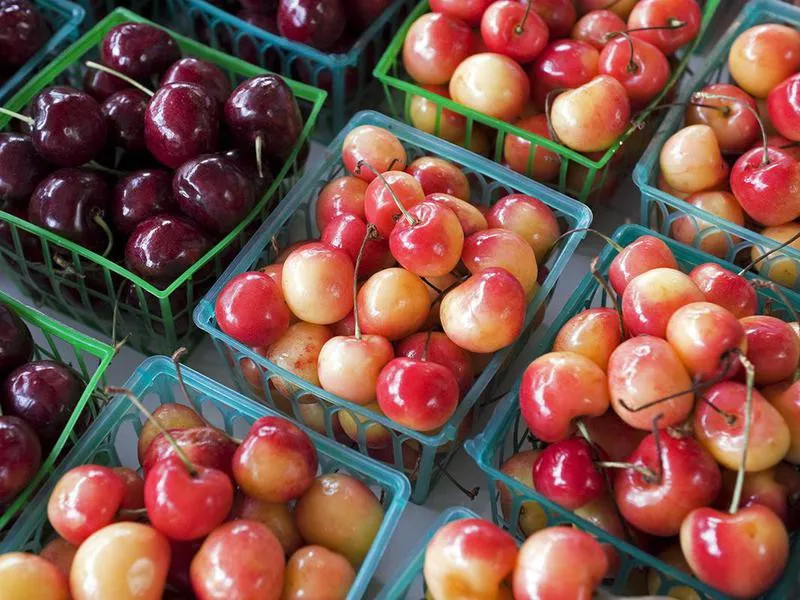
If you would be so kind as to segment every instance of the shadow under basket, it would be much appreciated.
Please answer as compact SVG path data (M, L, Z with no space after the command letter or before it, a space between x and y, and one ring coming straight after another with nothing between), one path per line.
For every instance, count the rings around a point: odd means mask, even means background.
M328 148L321 165L306 175L268 222L255 234L247 246L199 305L195 313L195 323L211 336L239 389L257 400L280 408L300 421L328 436L357 447L361 453L380 458L408 475L413 485L412 502L423 503L470 429L480 397L491 398L511 359L524 344L541 319L546 302L557 280L584 234L577 233L562 241L551 253L546 263L549 271L539 290L528 305L524 329L516 343L495 353L463 399L454 415L438 432L425 434L398 425L389 419L329 393L270 362L261 355L222 332L215 319L216 299L223 287L235 276L273 262L279 251L295 242L319 237L315 216L316 199L320 190L329 180L344 174L341 158L342 143L349 131L365 124L388 129L404 144L410 162L419 156L432 155L449 160L462 168L470 180L473 201L487 206L511 192L527 194L539 199L553 210L563 230L588 227L592 215L587 207L546 187L465 150L374 112L363 112L356 115ZM365 431L372 426L383 426L391 432L391 444L380 448L368 448ZM340 411L350 413L358 422L357 441L353 442L334 426ZM270 379L281 378L294 390L291 398L278 404L270 389Z
M675 106L667 114L662 125L634 170L633 180L641 192L641 223L665 235L672 236L675 224L684 228L687 239L691 235L691 246L710 251L728 261L742 265L750 262L752 249L764 253L782 243L769 238L752 229L760 226L747 219L746 226L741 226L696 207L658 188L660 174L659 159L661 150L667 140L684 125L685 106ZM695 92L711 84L732 82L727 66L729 50L740 34L754 26L767 23L778 23L800 30L800 8L779 0L754 0L747 3L708 57L698 66L699 70L677 102L686 104ZM800 249L787 247L760 262L758 269L762 276L800 292ZM727 155L730 166L735 155Z
M727 596L622 539L612 536L575 514L551 502L538 493L503 473L500 468L511 457L521 451L541 447L542 443L531 435L520 413L517 385L515 390L504 396L483 433L465 443L467 451L475 460L488 479L493 521L522 541L526 536L520 525L521 511L536 511L536 522L573 525L611 544L619 555L621 564L616 577L606 583L613 593L624 595L647 594L647 575L656 578L659 584L654 593L668 595L673 588L685 587L695 591L702 598L724 600ZM535 357L550 351L557 333L569 319L590 306L610 306L609 299L591 275L587 275L536 348ZM639 225L627 225L618 229L613 239L624 247L644 235L655 235L667 243L683 271L687 272L699 264L715 262L734 271L735 266L654 233ZM790 558L781 579L763 598L771 600L794 598L798 569L800 565L800 547L796 533L790 536ZM791 312L779 297L769 290L760 289L758 293L760 312L787 320L792 320ZM616 252L607 245L598 262L598 270L605 276ZM788 301L795 307L800 307L800 296L787 291ZM500 488L507 489L509 500L503 505L500 498Z
M31 332L35 343L34 360L53 360L69 366L81 377L85 387L65 427L49 452L43 451L41 468L20 494L0 510L0 553L8 549L10 536L7 529L12 526L20 513L30 502L39 488L51 475L65 452L76 444L81 436L96 418L108 399L96 389L105 384L105 371L115 355L112 348L59 323L37 311L21 303L0 291L0 304L18 315L25 323Z
M123 396L116 396L53 476L48 487L41 490L15 527L6 543L12 549L37 552L54 534L47 519L47 505L50 493L62 475L71 468L86 464L100 464L108 466L126 466L138 470L137 435L143 424L143 415ZM274 411L254 404L238 394L186 367L180 369L190 398L185 398L180 388L175 367L169 357L157 356L148 359L138 367L126 385L151 410L164 403L176 402L190 405L211 424L238 438L243 437L259 417L278 415ZM383 522L364 561L357 570L357 575L348 595L348 600L355 600L362 597L406 505L410 487L406 478L392 470L311 432L311 437L317 451L321 473L339 472L355 477L367 485L381 500L384 511Z
M146 354L170 354L180 346L192 348L202 334L190 325L194 306L247 240L254 229L272 210L301 174L303 165L300 153L313 128L327 93L301 83L286 80L297 100L304 118L304 128L287 160L276 169L274 180L248 216L195 264L164 289L160 289L126 269L114 251L106 258L8 212L0 211L0 267L11 276L19 288L38 302L54 309L116 341L128 336L128 345ZM33 79L7 103L6 108L20 113L41 90L51 85L70 85L80 89L86 60L98 60L100 45L106 33L116 25L127 22L148 22L143 18L124 9L117 9L95 26ZM223 54L170 31L184 56L197 57L218 65L235 85L246 79L267 72L260 68ZM0 115L0 129L10 128L9 118Z

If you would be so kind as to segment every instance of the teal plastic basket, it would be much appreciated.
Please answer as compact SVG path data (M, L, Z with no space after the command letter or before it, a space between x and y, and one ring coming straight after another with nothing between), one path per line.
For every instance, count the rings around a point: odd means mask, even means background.
M74 3L63 0L36 0L34 3L46 21L51 31L51 37L37 53L4 82L0 83L0 103L10 96L13 92L38 71L45 64L79 36L81 24L85 17L85 10Z
M317 141L328 143L346 124L348 119L359 110L378 108L383 100L383 94L379 84L372 76L373 68L416 0L394 0L384 12L356 38L351 48L344 53L329 53L301 43L294 42L249 23L223 8L205 0L170 0L185 4L185 19L180 20L188 35L234 56L325 90L329 93L328 102L320 114L314 136Z
M379 114L367 111L356 115L328 148L319 167L307 173L271 217L252 238L249 243L199 304L194 316L196 324L210 335L228 366L239 389L257 400L275 406L268 384L269 378L280 377L298 388L291 400L292 412L299 421L307 423L300 409L299 398L304 395L303 403L309 403L309 392L324 412L325 432L329 437L335 437L331 419L342 409L366 419L359 427L357 445L362 454L367 454L365 430L376 422L392 432L391 457L386 458L399 469L413 475L412 502L423 503L440 473L461 445L460 429L482 395L493 396L493 388L505 371L506 363L527 340L528 335L541 318L540 312L560 275L584 234L577 232L552 251L546 265L550 272L528 306L524 330L517 343L496 353L477 379L455 413L438 433L427 435L400 426L388 419L327 392L278 367L220 330L214 316L216 299L222 288L236 275L273 262L277 246L284 248L297 241L319 236L315 220L315 205L319 190L330 180L345 173L340 159L343 140L352 128L364 125L373 125L389 129L404 144L410 161L422 155L436 155L461 166L470 179L474 199L487 206L512 191L534 196L552 208L564 230L587 227L593 217L587 207L546 187L465 150ZM255 393L244 379L240 364L249 358L260 369L264 393ZM404 444L421 451L416 466L404 466Z
M526 537L519 527L520 510L525 501L534 501L540 504L549 524L571 524L611 543L621 556L621 566L618 575L608 588L615 593L624 593L632 578L643 569L659 571L662 583L657 593L666 595L673 586L688 586L704 597L722 600L728 597L627 542L603 532L602 537L597 527L580 517L551 502L536 492L501 472L500 468L507 459L521 450L531 448L532 437L520 415L517 387L502 399L485 430L475 438L467 441L465 447L487 477L493 520L521 540ZM606 296L591 275L586 275L547 333L537 345L534 356L539 356L550 351L557 333L568 320L589 306L610 305ZM702 263L715 262L734 271L735 266L664 237L638 225L627 225L618 229L613 238L623 247L644 235L654 235L664 240L672 250L682 270L687 271ZM796 597L795 590L800 559L800 547L796 533L791 538L791 554L782 578L763 599L784 600ZM768 290L758 289L760 312L791 321L790 311L780 298ZM510 514L504 515L500 507L498 485L506 485L512 498ZM607 245L599 257L598 269L605 276L616 251ZM800 296L792 292L786 292L787 300L796 308L800 307Z
M665 235L669 235L672 227L676 220L688 217L694 229L693 246L698 247L708 236L722 233L725 241L725 254L722 258L738 264L747 264L750 260L750 248L757 247L766 250L774 248L780 244L753 230L717 217L659 189L658 184L660 151L667 139L683 126L685 106L676 106L669 110L662 125L634 170L633 178L641 193L641 223ZM800 30L800 8L779 0L753 0L747 3L713 50L701 63L695 76L679 97L678 103L687 103L694 92L710 84L731 82L727 66L728 53L736 38L744 31L756 25L766 23L781 23ZM790 259L795 275L793 279L789 273L778 282L800 291L800 251L788 247L764 260L758 268L766 277L778 262ZM704 230L701 221L709 223Z
M137 451L138 434L144 418L125 396L114 397L96 422L67 457L51 478L48 486L42 489L11 531L1 550L37 551L54 535L47 520L47 504L51 490L66 471L82 464L98 464L138 468ZM321 473L337 471L357 478L370 487L382 501L384 516L382 524L347 596L348 600L355 600L362 597L397 525L408 500L410 485L405 477L373 460L360 455L312 432L308 432L317 450ZM256 405L218 383L188 368L182 368L181 372L193 407L213 425L238 438L243 437L257 418L278 414L268 408ZM168 357L158 356L145 360L135 371L125 386L136 394L150 410L162 404L172 402L188 403L179 388L175 366Z

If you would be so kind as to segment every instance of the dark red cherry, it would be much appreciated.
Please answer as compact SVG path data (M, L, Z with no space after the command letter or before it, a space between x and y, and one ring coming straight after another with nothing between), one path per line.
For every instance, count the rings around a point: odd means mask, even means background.
M218 66L203 60L191 57L187 57L179 60L170 66L162 78L160 85L179 82L193 83L203 88L222 106L231 92L231 85L227 76Z
M234 148L223 153L223 155L234 163L239 169L243 171L251 183L256 197L257 202L275 180L268 164L262 164L262 173L259 175L254 153L252 149Z
M139 224L128 239L125 250L125 261L126 267L146 280L160 287L166 287L208 252L212 246L212 241L205 232L187 218L173 215L163 214L147 219Z
M131 234L138 224L150 217L163 213L175 212L178 208L172 193L172 174L168 171L161 169L146 169L132 172L118 181L113 191L110 208L111 219L117 231L127 235Z
M28 217L31 222L95 252L102 252L108 244L108 237L96 218L106 214L110 196L110 190L105 177L96 171L83 168L66 168L55 171L39 184L31 197L28 209Z
M0 4L0 65L15 70L23 65L41 49L50 37L49 28L39 9L34 3L27 0L3 0Z
M0 505L10 502L15 496L25 488L38 471L41 464L41 445L38 438L32 428L21 419L13 416L0 416Z
M131 87L129 83L110 73L96 69L86 69L83 79L83 90L91 96L98 102L102 102L115 93Z
M278 0L238 0L244 9L259 13L264 13L276 10L278 5Z
M0 380L16 368L33 359L34 345L31 333L24 321L13 311L0 303Z
M46 89L36 96L33 102L32 116L33 120L31 136L35 149L42 158L51 163L64 167L79 166L93 159L105 147L107 135L107 122L100 106L93 98L84 92L65 86L55 86Z
M145 117L145 141L147 148L161 163L172 168L177 168L185 162L202 154L213 152L217 146L219 131L219 108L213 97L200 86L189 83L172 83L161 87L155 94L148 105Z
M129 88L115 93L104 101L100 107L107 119L108 125L108 142L124 150L137 153L146 150L144 138L144 117L147 106L147 99L141 91L133 88Z
M49 445L56 441L75 409L85 388L85 384L77 373L69 367L61 363L49 360L42 360L27 363L19 367L7 376L3 385L0 400L4 414L16 416L26 421L37 433L44 444Z
M123 74L138 80L161 74L173 63L180 58L180 50L171 36L163 29L144 23L123 23L111 29L104 37L101 50L101 61L107 66Z
M22 207L26 206L34 189L50 171L51 167L37 154L29 136L12 132L0 132L0 211L9 206Z
M226 234L239 225L254 207L256 199L252 185L245 174L234 162L222 155L209 154L200 156L185 163L175 172L172 185L174 196L182 212L211 232L222 235Z
M279 71L281 67L281 55L274 47L268 46L262 50L262 42L248 35L243 35L238 40L235 55L248 62L262 66L271 71ZM280 35L277 25L277 12L256 12L246 9L238 12L236 16L247 23L273 34Z
M340 37L344 31L346 24L346 19L344 7L342 0L280 0L277 17L279 30L282 35L290 40L310 45L323 50L332 46Z

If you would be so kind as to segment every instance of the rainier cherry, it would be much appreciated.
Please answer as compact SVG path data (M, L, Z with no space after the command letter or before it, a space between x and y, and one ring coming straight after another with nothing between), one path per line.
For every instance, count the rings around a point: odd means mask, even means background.
M257 272L247 272L234 277L221 291L216 304L216 319L222 331L239 341L249 346L266 346L274 342L285 332L289 325L290 313L279 285L266 274Z
M559 331L553 345L553 352L561 351L572 352L585 356L605 371L610 355L622 341L621 326L618 312L611 308L593 308L582 311L565 323Z
M476 275L486 268L498 267L503 268L514 276L522 286L527 298L531 296L537 285L538 268L535 255L532 248L521 236L510 230L506 229L493 228L474 233L464 241L461 259L469 271Z
M696 37L700 29L702 18L701 10L696 0L671 0L667 3L663 0L643 0L635 5L628 18L627 24L632 36L646 41L656 46L666 55L672 54L678 49L690 42Z
M800 30L782 24L771 23L754 26L737 37L728 54L728 65L731 76L740 87L757 98L766 98L771 90L800 69Z
M426 196L439 193L453 196L466 202L470 201L470 184L464 172L456 165L444 159L430 156L423 156L413 161L405 170L410 174L420 183Z
M544 21L535 11L530 10L534 1L522 3L515 0L500 0L490 5L483 15L481 22L481 36L489 51L506 55L521 63L531 62L540 53L547 43L548 39L548 28Z
M702 293L687 275L675 269L667 268L655 268L636 277L626 286L621 303L624 328L633 336L645 334L663 338L666 334L668 322L675 311L688 303L704 301Z
M412 207L425 201L425 194L421 185L413 176L402 171L387 171L371 181L365 193L364 202L367 221L376 227L381 237L388 239L401 215ZM362 172L373 168L367 163L359 163Z
M668 185L680 192L693 193L713 189L728 178L728 166L722 156L720 146L713 129L709 125L698 124L682 128L670 137L661 149L659 159L661 174Z
M607 43L601 52L598 67L601 74L610 75L622 83L634 107L645 107L651 100L663 90L670 76L669 62L659 48L648 42L623 33Z
M569 510L575 510L600 497L606 489L603 477L595 467L592 449L586 440L579 438L570 438L549 445L541 453L533 466L533 483L536 490L545 497Z
M522 237L533 248L538 264L543 264L548 253L558 239L561 233L559 224L552 210L545 204L539 200L530 196L515 193L503 197L494 204L486 215L488 226L492 228L502 228L510 230ZM540 147L537 151L537 156L543 151Z
M401 268L390 268L380 271L368 279L358 292L357 303L359 324L365 333L378 335L392 341L401 339L419 330L429 315L431 303L427 286L418 275Z
M530 85L526 73L516 61L504 55L488 52L471 55L458 65L449 83L449 91L453 100L467 107L494 118L510 121L520 115L529 97Z
M404 67L413 80L421 84L447 84L459 65L469 56L472 38L470 28L458 19L434 12L423 15L413 23L406 36L403 47L403 61Z
M368 183L377 177L377 173L384 173L393 169L401 170L405 168L407 159L406 151L396 136L384 128L373 126L359 126L350 131L343 142L342 151L342 161L347 170L356 177ZM365 169L361 168L362 163L370 165L372 169ZM354 184L349 183L347 187L357 189Z
M678 264L672 252L665 242L658 238L650 235L644 235L629 244L619 252L610 265L608 275L609 282L616 292L621 295L631 280L645 272L658 268L678 269Z
M409 210L401 207L402 216L398 220L390 235L389 244L392 254L404 268L422 277L431 276L442 276L453 270L459 262L464 242L464 234L460 221L454 212L441 203L426 201L414 206Z
M709 262L697 266L690 272L689 276L702 293L707 301L725 308L738 318L755 315L758 309L758 298L755 290L746 279L728 270L716 263Z
M687 125L706 124L712 128L719 142L720 148L723 152L740 153L748 149L758 141L760 132L758 120L753 111L746 108L757 109L756 103L746 92L734 85L720 83L707 86L702 89L703 99L691 102L687 108L685 117ZM727 96L729 100L710 96Z

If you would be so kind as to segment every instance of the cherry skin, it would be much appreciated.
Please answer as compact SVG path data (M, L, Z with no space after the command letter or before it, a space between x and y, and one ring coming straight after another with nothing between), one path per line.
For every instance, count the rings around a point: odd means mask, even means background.
M382 237L389 239L402 212L395 198L396 197L404 208L408 210L425 201L425 194L420 184L413 176L401 171L387 171L379 178L373 179L367 188L364 197L364 207L367 221L375 226Z
M514 171L526 174L535 181L550 182L558 176L561 166L561 160L558 154L542 146L532 144L530 140L513 134L508 134L505 139L504 146L504 159L508 166ZM527 117L523 117L513 125L545 139L553 140L547 124L547 118L543 113ZM533 159L529 158L533 152Z
M106 143L108 129L106 118L97 102L90 96L84 92L64 86L52 86L37 95L33 102L31 132L31 137L35 150L45 160L61 167L75 167L90 161L100 153Z
M267 503L239 493L236 498L231 514L231 519L246 519L260 522L267 526L278 539L284 549L286 556L290 556L304 544L295 522L293 512L287 503Z
M458 166L444 159L430 156L424 156L415 160L406 168L406 172L412 175L421 185L426 196L439 193L453 196L466 202L470 201L470 185L466 175Z
M537 286L538 267L533 249L520 235L508 229L493 228L477 232L468 237L464 242L461 258L464 264L471 273L477 274L488 268L503 268L513 275L519 281L522 286L527 298L531 297Z
M174 429L168 431L172 439L194 465L224 472L231 476L231 460L237 448L236 443L223 432L215 428L206 426L181 429ZM161 462L179 456L171 441L161 434L155 437L146 450L141 463L145 476Z
M108 97L101 105L101 109L107 120L108 126L108 142L114 146L133 153L141 153L146 149L144 139L144 117L147 105L147 99L143 93L133 88L127 88Z
M266 502L285 502L298 498L308 489L316 474L318 463L317 454L314 446L306 433L298 427L285 419L277 417L263 417L254 422L246 438L238 448L233 458L233 472L236 482L247 495Z
M727 309L738 318L755 315L758 309L758 298L755 290L746 279L728 270L716 263L709 262L697 266L690 273L690 277L703 294L706 300Z
M512 456L501 466L500 471L508 477L519 482L529 488L534 489L532 478L533 474L533 466L541 453L539 450L524 450ZM539 530L545 528L548 524L547 516L539 503L534 501L526 501L521 503L518 518L518 525L521 532L527 537ZM500 508L505 519L509 522L514 518L513 503L514 496L509 488L502 481L497 481L496 485L499 497Z
M120 510L139 510L144 508L144 480L135 470L125 467L114 467L113 470L122 480L125 487L125 492L120 506ZM120 515L120 520L136 520L129 516Z
M311 597L328 596L335 600L344 599L356 577L355 571L346 558L321 546L311 545L303 548L294 553L288 561L286 567L282 597L286 600L300 600Z
M796 335L789 324L777 318L765 315L757 315L741 319L747 341L747 357L753 364L756 371L755 378L756 385L760 386L773 384L792 377L797 367L800 356L798 352L797 339Z
M698 404L694 414L693 422L695 434L698 440L714 457L720 464L731 470L738 469L745 443L745 420L746 386L737 382L725 381L715 385L704 392L707 403ZM748 446L747 461L744 468L748 471L761 471L774 466L780 462L787 453L790 443L790 431L781 415L758 391L753 390L752 429ZM729 422L726 417L712 409L709 403L732 416Z
M559 224L551 208L536 198L522 194L510 194L498 200L489 211L486 216L489 227L509 229L522 237L533 248L538 264L543 264L548 253L555 243L561 233Z
M484 52L470 56L461 62L453 73L449 85L449 91L453 100L469 108L482 112L488 116L507 121L511 121L520 115L529 97L529 82L525 72L515 60L502 54Z
M489 51L503 54L521 63L531 62L540 53L547 43L548 39L548 27L544 20L534 11L527 10L525 5L515 0L500 0L490 5L483 15L481 22L481 36Z
M800 214L800 166L787 152L768 146L766 150L759 148L752 149L741 156L734 165L730 177L732 191L746 213L758 223L768 226L779 225L796 219ZM772 200L767 202L763 196L767 189Z
M321 190L317 199L316 210L316 223L320 232L324 232L326 227L335 217L345 214L351 214L363 220L365 219L364 204L364 197L368 184L361 179L350 176L343 176L331 181Z
M341 36L344 31L346 23L346 18L344 6L341 0L332 0L325 2L320 2L313 0L280 0L277 17L278 29L283 36L290 40L310 45L323 50L332 46Z
M399 340L419 330L424 323L430 312L431 301L428 294L428 288L420 277L404 269L394 267L380 271L368 279L359 291L357 297L359 324L365 333L381 336L391 341Z
M315 386L319 386L318 370L317 366L319 354L324 344L333 337L331 329L326 326L302 322L292 324L285 334L267 349L266 358L276 366L289 372ZM269 380L279 394L287 398L294 396L300 392L300 388L281 377L274 377ZM298 402L303 403L313 400L313 396L298 396Z
M746 150L759 141L760 130L758 122L754 114L745 107L749 106L757 111L757 107L753 98L737 86L729 84L713 84L700 89L701 93L721 95L737 98L738 102L714 98L702 98L701 104L722 108L709 108L690 103L686 111L686 121L687 125L700 124L707 124L713 129L722 151L728 153L740 153Z
M352 214L345 213L332 218L324 229L320 238L321 242L345 251L355 264L362 243L367 233L367 225L362 218ZM383 239L369 239L366 243L357 274L358 279L367 278L379 271L394 265L395 261L390 252L389 243Z
M789 541L785 527L778 517L769 509L757 505L741 509L734 515L707 508L698 509L689 514L681 527L680 540L683 553L696 576L723 593L742 598L759 596L770 588L783 571L788 559Z
M159 162L173 169L177 168L185 162L202 154L213 152L217 147L220 113L219 107L213 97L204 88L192 83L179 82L165 85L159 88L148 104L145 116L145 125L144 136L147 149Z
M759 505L767 507L789 527L790 523L790 502L788 486L778 480L776 474L776 468L758 472L749 473L745 475L741 493L740 507ZM729 470L724 470L722 489L715 503L715 507L721 510L728 508L734 492L737 473Z
M161 213L177 210L177 206L171 192L172 175L168 171L159 169L146 169L133 172L120 179L117 183L113 191L110 203L110 213L115 229L124 234L131 234L137 225L148 218Z
M51 600L68 600L70 596L68 578L58 567L42 557L31 554L19 552L8 552L0 556L0 596L7 598Z
M426 548L423 568L425 581L433 598L450 598L459 595L474 598L498 598L498 590L505 579L513 573L517 556L517 546L510 534L485 519L460 519L444 525L436 532ZM458 556L461 560L452 560L451 556Z
M534 360L523 373L519 394L521 413L532 434L542 441L551 443L566 439L573 431L573 419L587 416L591 417L603 415L609 407L608 384L604 371L587 357L570 352L550 352Z
M548 499L569 510L575 510L600 497L606 490L603 477L595 467L592 449L583 438L568 438L550 445L543 450L533 467L533 483L537 491Z
M638 467L649 469L654 475L652 479L631 468L621 470L616 477L614 486L616 501L624 518L639 530L658 536L671 536L677 534L685 517L694 509L710 505L717 496L721 485L720 469L710 454L693 437L674 434L667 429L659 433L661 445L660 453L653 433L645 437L627 461Z
M754 26L740 34L731 47L728 56L728 65L731 76L737 84L747 92L757 98L767 98L770 91L796 72L800 66L800 33L794 28L782 24L771 23Z
M153 75L159 75L180 58L180 50L171 36L164 30L149 24L139 23L124 23L111 29L104 38L101 50L101 59L103 64L136 80L143 80Z
M544 20L548 30L550 39L568 38L573 27L576 21L577 15L574 3L570 0L533 0L530 7ZM528 0L518 0L521 4L526 5Z
M427 360L447 367L453 374L458 382L460 393L462 398L467 394L474 380L473 367L468 353L459 347L444 334L439 332L425 333L421 332L411 335L396 344L397 355L420 360Z
M443 329L449 338L462 348L470 352L485 353L494 352L514 342L522 330L525 317L525 293L519 281L505 269L497 267L483 269L449 292L441 302L440 316Z
M49 27L40 10L34 3L26 0L11 2L7 2L0 6L0 53L3 57L3 70L9 69L10 75L34 56L46 43L50 36Z
M213 600L227 598L262 598L266 600L280 600L285 569L285 559L282 546L273 533L264 525L256 521L242 519L228 522L215 529L204 542L191 563L190 574L193 591L203 600Z
M668 427L680 424L687 418L694 404L694 395L691 391L645 409L634 411L628 409L641 407L655 400L689 389L691 385L691 380L676 351L664 339L642 335L625 340L611 355L607 369L611 404L614 410L629 426L644 430L651 430L654 417L663 413L664 417L659 422L659 427Z
M170 66L161 78L160 85L164 85L177 82L193 83L202 87L222 106L231 93L231 86L228 78L224 71L214 64L194 57L186 57L177 61Z
M644 235L629 244L613 259L609 268L608 279L616 293L621 295L632 280L643 273L658 268L678 269L678 264L672 252L665 242L658 238L648 235Z
M205 537L225 521L233 504L233 487L227 475L219 470L193 465L191 472L183 462L175 456L158 462L148 471L145 481L145 505L150 522L153 527L171 539L182 541L189 541Z
M327 391L359 405L366 405L376 400L376 385L381 371L386 364L394 358L394 351L390 342L383 336L366 334L359 337L349 335L333 337L321 349L318 360L318 372L321 387Z
M377 402L385 415L402 426L418 431L432 431L445 424L456 410L459 397L458 383L453 374L447 367L436 363L412 358L399 357L393 359L384 366L378 378L376 386Z
M406 168L407 156L405 149L397 137L386 129L374 126L365 125L352 129L345 138L342 148L342 161L347 171L357 178L368 183L379 177L376 173L385 173L394 169L400 171ZM356 185L348 185L349 188Z
M432 0L431 5L431 11L444 14L452 18L461 20L471 26L478 26L485 11L494 0Z
M618 313L613 308L592 308L581 312L566 322L559 331L551 349L555 352L567 352L576 353L587 358L605 371L611 354L622 341L622 337Z
M631 455L648 433L639 429L635 429L626 424L612 409L600 416L587 419L583 422L593 442L607 454L610 460L617 461L625 461Z
M32 360L34 356L34 342L29 328L19 315L10 308L4 305L0 305L0 377L4 378L8 373Z
M800 140L800 131L795 122L798 117L796 103L800 87L797 76L793 76L784 81L771 91L767 99L767 103L770 119L776 130L782 135L788 139L795 141Z
M538 598L590 598L608 571L609 564L606 552L601 544L587 533L570 527L558 526L547 528L534 534L526 540L520 548L517 567L514 572L513 581L513 596L515 600L534 600Z
M714 189L728 178L728 167L722 156L718 141L711 126L702 124L686 126L672 135L662 147L659 158L660 169L665 182L672 188L680 192L689 194Z
M450 80L460 63L470 55L471 31L465 23L446 15L434 12L423 15L415 21L409 30L403 46L403 61L404 67L413 80L421 84L447 84Z
M666 57L657 47L641 39L617 37L607 43L600 53L598 67L599 73L609 75L613 77L622 83L631 100L632 107L644 107L657 95L663 90L670 76L670 67Z
M32 140L29 136L11 132L1 132L0 137L0 206L5 207L12 206L21 208L26 206L31 195L38 184L44 179L51 169L45 161L36 153Z
M800 463L800 385L793 383L784 391L774 398L768 398L773 407L780 413L789 428L790 434L790 446L786 456L784 458L786 461L796 465Z
M588 82L598 74L599 52L587 43L567 39L550 42L543 50L528 70L532 88L531 96L534 103L539 109L544 110L546 97L551 91L562 88L569 89L574 89Z
M426 195L426 201L439 204L453 212L457 218L464 236L468 236L478 231L484 230L488 228L487 220L479 208L474 205L453 196L443 193L434 193Z
M414 206L404 215L399 218L389 238L389 245L392 254L404 268L422 277L445 275L454 269L459 262L464 244L464 234L460 221L454 212L440 203L425 201Z
M619 16L610 10L601 9L591 11L583 15L575 24L572 30L571 37L576 40L590 44L598 50L602 50L610 39L609 34L626 30L626 23Z
M682 22L682 26L676 28L641 31L634 31L630 34L639 39L645 40L659 48L665 55L669 55L690 42L696 37L700 29L702 18L701 10L696 0L671 0L667 2L660 0L643 0L635 5L628 18L627 24L629 29L633 29L668 26L676 20Z
M672 224L670 231L670 236L684 244L696 246L701 250L720 258L726 258L731 246L740 242L741 238L721 232L717 226L705 220L687 216L676 219ZM692 194L685 198L686 202L691 205L737 225L744 226L745 222L744 213L735 197L730 192L722 191L707 191Z
M215 309L217 321L222 331L237 340L249 346L267 346L276 341L289 328L290 314L279 285L267 274L256 272L246 272L235 277L223 288L217 300Z
M41 465L42 451L41 444L35 431L22 419L12 416L0 416L0 472L0 502L10 502L28 485L38 472Z
M62 476L51 493L47 507L48 520L59 535L73 545L79 545L96 532L113 522L124 498L125 490L124 482L112 469L97 465L84 465L72 469Z

